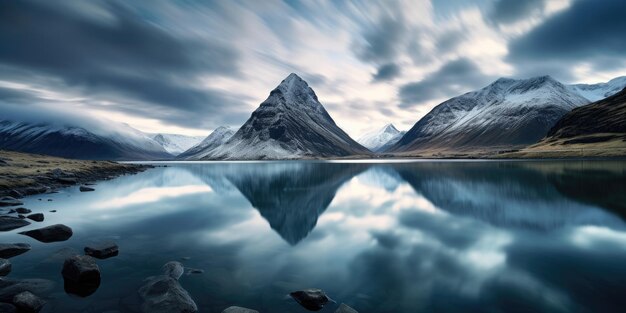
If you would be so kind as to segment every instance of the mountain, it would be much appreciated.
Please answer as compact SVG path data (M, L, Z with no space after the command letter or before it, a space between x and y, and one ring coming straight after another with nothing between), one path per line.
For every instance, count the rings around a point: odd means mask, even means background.
M211 151L220 146L228 140L234 133L234 131L228 127L222 126L216 128L212 133L199 143L178 155L177 159L197 160L202 158L211 152Z
M622 76L613 79L606 83L588 84L579 84L569 85L568 88L570 90L578 93L592 102L594 102L606 98L615 94L620 91L626 87L626 76Z
M271 92L269 96L234 135L218 149L211 151L203 159L288 159L330 157L370 154L369 150L359 144L338 127L319 101L315 93L303 79L292 73L285 79Z
M431 153L444 152L496 150L524 146L538 142L563 115L575 108L590 103L587 99L572 91L562 84L549 76L543 76L520 80L501 78L484 88L448 100L440 104L421 119L395 144L388 149L392 152L427 152Z
M178 155L192 147L202 141L204 137L198 136L189 136L177 134L171 134L160 133L156 134L150 134L150 137L159 144L169 153L173 155Z
M548 156L552 157L575 156L626 156L626 88L616 94L591 104L576 108L561 118L550 130L542 141L535 145L529 147L512 156L535 157Z
M397 130L393 124L387 124L382 128L365 134L356 141L373 152L383 152L385 147L389 147L397 142L406 132Z
M143 133L125 124L109 124L107 130L87 129L82 127L41 123L32 123L3 120L0 124L0 149L11 150L30 153L44 154L69 158L103 160L150 160L171 158L170 154L161 146Z

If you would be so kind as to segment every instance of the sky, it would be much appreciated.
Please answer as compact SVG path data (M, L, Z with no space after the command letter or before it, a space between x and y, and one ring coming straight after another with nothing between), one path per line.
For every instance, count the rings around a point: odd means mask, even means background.
M306 80L337 124L354 138L389 123L406 130L439 103L454 96L483 87L500 77L525 78L547 74L564 83L595 83L626 75L626 18L626 0L520 0L300 1L225 1L0 1L0 117L47 121L61 118L64 122L93 120L123 122L142 131L203 135L222 125L238 128L281 81L292 72Z

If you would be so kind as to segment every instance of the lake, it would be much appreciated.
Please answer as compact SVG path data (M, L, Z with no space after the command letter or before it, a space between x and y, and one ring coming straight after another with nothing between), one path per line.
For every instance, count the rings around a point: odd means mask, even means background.
M302 288L322 288L337 304L329 304L320 312L332 312L343 302L362 312L624 312L626 297L626 161L421 161L409 162L322 162L302 161L280 162L239 162L163 163L142 173L96 183L94 192L79 192L77 187L66 188L55 194L37 195L25 199L25 207L46 214L46 221L1 234L2 242L25 242L34 246L31 251L11 259L13 266L10 278L43 278L57 282L54 291L47 295L46 312L137 312L138 305L137 291L146 277L159 274L163 263L179 259L186 267L205 270L202 274L183 275L179 282L192 295L201 312L220 312L232 304L267 312L307 312L286 294ZM60 273L65 256L81 251L87 243L111 240L119 244L120 256L97 261L102 273L102 282L96 293L84 298L65 294ZM16 232L62 222L72 228L75 235L65 242L43 244Z

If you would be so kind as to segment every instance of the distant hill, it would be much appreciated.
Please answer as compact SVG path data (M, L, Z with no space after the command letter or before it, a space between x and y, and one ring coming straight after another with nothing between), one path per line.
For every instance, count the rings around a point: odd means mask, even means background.
M82 127L41 123L29 123L4 120L0 122L0 149L31 153L43 154L61 157L79 159L108 160L153 160L168 159L172 157L163 147L143 133L125 124L110 124L108 129L104 131L90 130Z

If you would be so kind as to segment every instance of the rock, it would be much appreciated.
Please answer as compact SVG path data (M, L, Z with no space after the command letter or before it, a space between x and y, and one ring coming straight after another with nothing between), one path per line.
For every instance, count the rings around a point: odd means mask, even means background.
M44 221L44 217L43 213L35 213L27 216L27 218L28 218L34 221L40 222Z
M67 226L60 224L57 224L46 227L19 233L20 234L26 235L35 239L42 242L47 243L51 242L64 241L70 238L73 234L72 229Z
M15 209L16 212L20 214L27 214L32 212L31 210L23 207L22 207Z
M259 313L258 311L246 308L235 306L231 306L222 311L222 313Z
M95 191L95 189L90 187L84 186L80 186L79 189L82 192L86 192Z
M100 284L101 279L100 274L100 270L93 257L81 255L75 255L65 260L62 271L62 275L64 279L64 286L67 293L85 297L92 294L96 291Z
M0 258L4 258L5 259L13 257L24 253L29 251L32 247L28 244L22 243L17 243L15 244L0 244Z
M98 266L95 261L95 259L89 256L80 255L76 255L66 259L63 266L62 273L64 279L79 283L92 283L100 280L100 271Z
M118 246L114 243L110 242L104 242L106 243L101 243L93 245L87 246L84 249L85 254L99 259L104 259L116 256L119 254Z
M54 200L52 199L47 199L48 202L49 200L49 202Z
M56 210L50 210L49 212L55 213L58 211Z
M341 304L337 310L333 313L358 313L357 311L347 305L343 303L341 303Z
M15 206L22 205L24 204L20 201L12 197L8 196L0 199L0 207L9 206Z
M7 313L16 313L17 311L16 307L14 305L7 303L0 303L0 312Z
M25 196L21 193L23 192L17 191L19 190L12 189L9 193L10 196L15 198L17 199L22 198Z
M185 289L179 284L178 280L170 276L164 275L152 277L147 279L145 284L138 290L139 294L143 301L141 308L142 312L149 313L190 313L198 311L196 304Z
M204 270L200 269L188 268L188 272L186 273L191 274L200 274L204 273Z
M48 293L54 289L54 282L49 280L41 279L30 279L14 280L6 278L0 278L0 302L11 302L16 294L26 291L30 291L31 293L40 295Z
M0 216L0 231L9 231L15 229L20 228L24 226L30 225L30 222L24 220L19 218L8 216Z
M0 276L7 276L11 271L12 266L9 260L2 258L0 258Z
M306 309L312 311L318 311L322 309L331 299L320 289L307 289L303 290L297 291L290 293L290 296L295 299L298 303Z
M171 277L177 280L181 277L184 272L184 268L182 264L180 262L174 261L170 261L163 266L164 275Z
M18 218L20 219L24 219L27 217L21 214L18 214Z
M77 179L73 177L59 177L55 179L61 183L70 185L75 184L77 183Z
M45 301L41 299L32 293L28 291L24 291L14 296L13 303L19 312L39 312L45 304Z

